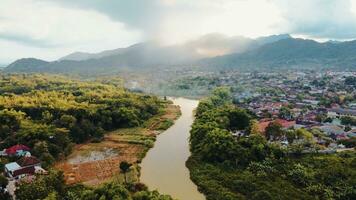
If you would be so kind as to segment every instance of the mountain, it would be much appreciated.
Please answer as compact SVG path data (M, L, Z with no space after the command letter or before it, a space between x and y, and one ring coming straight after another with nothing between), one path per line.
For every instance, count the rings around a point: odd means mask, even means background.
M117 72L130 70L134 71L136 70L155 69L162 66L179 65L190 63L202 57L192 52L194 51L183 46L161 46L151 42L146 43L141 43L125 48L102 52L98 54L94 54L89 57L84 59L79 57L88 54L72 54L71 57L52 62L48 62L35 59L28 60L26 59L21 59L16 61L5 68L5 72L39 72L62 73L74 73L87 75L98 74L109 74Z
M162 48L163 51L167 50L172 51L177 51L183 54L183 50L192 55L191 57L198 58L211 57L233 53L240 53L245 51L249 49L251 45L256 45L255 41L252 39L240 36L230 37L217 33L211 33L213 34L208 34L187 42L183 44L177 45L172 45L167 48ZM98 59L110 56L119 55L125 54L136 50L143 51L138 49L143 46L152 46L151 51L155 46L155 50L159 50L157 45L153 45L155 42L151 42L147 43L136 44L125 48L121 48L110 50L108 50L97 53L75 52L63 57L58 60L61 61L65 60L76 61L82 61L92 59Z
M273 43L278 41L280 40L287 39L291 39L292 37L288 34L280 34L278 35L273 35L262 37L260 37L256 39L256 43L261 46L269 43Z
M83 52L74 52L59 59L60 61L63 60L67 60L78 61L91 59L95 54Z
M126 48L120 48L112 50L108 50L97 53L76 52L70 54L59 59L59 61L64 60L80 61L92 59L97 59L105 57L114 55L121 54L127 51L130 47ZM131 47L133 47L132 45Z
M185 43L180 45L175 45L169 46L170 50L176 49L176 51L180 51L181 54L183 50L192 55L192 58L198 58L219 56L234 53L242 53L251 49L256 48L262 45L273 42L283 39L290 38L290 35L286 34L269 36L257 38L256 40L240 36L230 37L222 34L216 33L210 33L212 34L207 34ZM60 61L67 60L76 61L80 61L92 59L98 59L110 56L119 55L125 54L139 49L141 45L149 46L153 46L153 42L137 44L133 45L126 48L121 48L110 50L108 50L97 53L75 52L63 57L58 60ZM168 48L162 48L165 50ZM158 47L156 44L156 48Z
M293 38L286 34L282 35L275 35L253 39L242 37L229 37L218 34L209 34L183 44L167 46L163 46L153 42L140 43L125 48L121 48L95 53L88 53L78 52L64 57L55 62L48 62L32 58L17 60L4 69L5 72L38 72L61 73L88 75L105 75L123 71L150 71L166 69L170 67L197 66L203 69L216 70L227 68L244 69L265 69L285 67L307 68L314 67L355 68L354 64L356 60L356 41L333 43L329 42L321 43L311 40L297 39Z
M183 45L188 49L191 49L201 56L206 57L211 57L224 55L232 53L241 53L249 50L251 46L255 45L255 41L252 39L240 36L229 37L222 34L216 33L204 35L194 40L189 41Z
M39 71L41 70L41 66L47 65L49 62L42 60L34 58L23 58L18 60L17 60L9 65L5 68L5 71L18 72L24 72L35 71Z
M324 43L320 43L312 40L290 38L286 38L272 43L268 43L260 47L253 50L238 54L232 54L210 58L200 60L197 64L201 66L209 67L209 69L214 68L228 68L249 69L252 67L258 69L265 69L285 67L292 68L292 67L303 68L307 68L311 67L318 68L331 68L356 69L356 41L352 41L337 43L332 43L328 42Z

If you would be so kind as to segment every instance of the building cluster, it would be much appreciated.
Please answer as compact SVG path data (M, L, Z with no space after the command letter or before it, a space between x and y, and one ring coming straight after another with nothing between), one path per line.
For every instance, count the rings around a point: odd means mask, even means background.
M34 179L36 174L45 174L48 172L42 168L40 160L34 156L31 155L30 148L26 146L21 144L17 144L1 151L0 150L0 155L8 160L12 160L14 162L9 162L4 165L3 175L8 179L9 183L6 188L1 188L2 191L9 192L13 196L17 184L21 181L30 181Z
M242 83L234 88L234 102L240 107L246 108L248 110L259 119L259 127L261 132L264 132L266 127L273 121L277 122L285 129L294 129L303 128L307 130L318 129L326 137L332 141L327 143L327 148L344 148L344 145L339 144L339 140L350 140L356 138L356 96L355 83L348 83L346 79L356 79L356 74L351 72L325 72L321 73L309 72L273 73L264 73L247 73L243 76L234 76L230 74L230 78L224 78L225 84ZM325 142L319 138L314 138L318 143L325 145Z

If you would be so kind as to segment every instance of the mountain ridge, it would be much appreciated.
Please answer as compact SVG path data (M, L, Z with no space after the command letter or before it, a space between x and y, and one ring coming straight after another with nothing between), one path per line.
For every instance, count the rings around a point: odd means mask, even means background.
M33 58L31 59L19 59L4 69L5 72L39 72L62 73L70 73L91 75L96 74L109 74L124 71L148 70L153 71L159 69L170 67L195 66L199 67L204 70L237 69L265 69L285 67L298 68L339 68L343 67L353 69L355 68L356 58L356 41L349 41L336 43L332 42L321 43L313 40L294 38L287 34L277 35L253 39L241 37L228 37L216 34L211 34L193 41L191 41L184 45L161 46L153 42L139 43L125 48L121 48L99 52L94 54L82 52L78 53L84 59L75 58L72 53L72 60L63 58L53 62L49 62ZM199 48L204 50L208 54L216 50L224 53L218 56L207 56L198 52ZM233 40L236 43L230 44Z

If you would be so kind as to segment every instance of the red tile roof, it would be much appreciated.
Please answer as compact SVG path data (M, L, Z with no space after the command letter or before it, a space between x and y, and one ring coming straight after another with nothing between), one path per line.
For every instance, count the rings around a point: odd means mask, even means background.
M16 154L16 152L21 150L26 151L30 151L30 148L24 145L20 144L16 145L15 145L5 150L5 152L9 155Z
M33 166L29 167L27 167L19 169L14 171L12 175L14 177L25 174L34 174L35 172L35 167Z
M289 121L281 119L276 119L275 122L279 123L284 128L289 128L295 125L296 123L296 121ZM259 123L258 125L259 127L260 132L264 133L266 128L267 128L267 126L273 121L266 121L262 119Z
M40 163L40 160L33 156L27 156L23 157L19 160L16 162L22 167L23 167L35 165Z

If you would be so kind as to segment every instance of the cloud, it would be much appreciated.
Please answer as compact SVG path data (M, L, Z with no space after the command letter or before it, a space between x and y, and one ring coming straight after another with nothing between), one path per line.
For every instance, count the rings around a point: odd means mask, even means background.
M6 40L0 40L0 66L1 68L1 64L8 64L13 61L18 59L21 58L33 57L46 60L56 60L60 56L68 54L68 52L72 52L74 50L71 48L52 48L48 49L41 47L35 47L26 45L22 45L22 44L17 42Z
M88 10L92 10L104 14L113 20L122 22L129 28L145 30L151 29L152 25L159 21L162 16L161 14L162 10L161 0L104 0L106 1L100 0L42 0L45 1L54 2L66 7L71 8L81 9Z
M94 10L86 10L75 8L69 8L60 6L54 2L37 0L0 0L0 40L5 41L13 42L18 44L17 49L26 46L32 48L43 48L50 51L54 48L73 48L71 50L96 51L130 45L142 39L142 33L138 30L127 28L123 22L113 20L106 15ZM27 56L33 55L30 51Z
M184 40L195 36L213 32L220 32L227 35L242 35L255 37L268 34L287 33L303 35L307 37L318 38L343 39L356 38L356 0L242 0L152 0L148 1L144 0L106 0L104 4L102 0L50 0L69 6L84 9L91 9L102 13L114 20L119 20L129 27L142 30L147 39L158 38L167 41Z
M303 0L293 1L277 0L276 2L281 12L283 17L286 21L287 30L291 33L304 35L308 37L316 38L339 39L352 39L356 37L356 0Z
M356 38L356 0L205 0L71 0L0 0L0 42L7 44L6 48L11 48L10 44L15 44L18 49L18 57L24 57L35 56L41 49L51 60L57 52L57 57L63 56L62 52L82 51L97 52L102 50L116 48L147 40L155 40L166 44L179 43L211 33L221 33L228 36L240 35L250 37L258 37L272 34L289 33L293 35L301 35L306 38L325 39L351 39ZM0 51L5 51L4 46L0 46Z
M282 23L284 19L281 16L277 6L272 1L266 0L197 0L193 1L183 0L178 1L166 0L162 0L162 2L166 2L165 12L165 16L160 22L155 33L158 37L166 41L184 40L214 32L218 32L230 36L241 35L249 37L255 37L283 32L283 27L277 25Z

